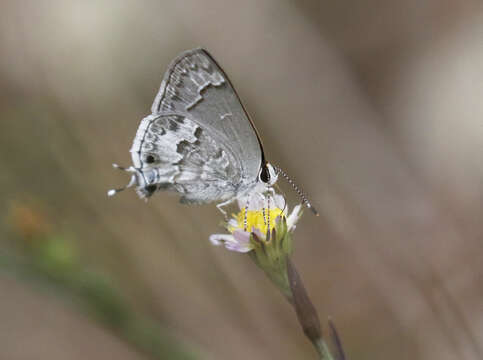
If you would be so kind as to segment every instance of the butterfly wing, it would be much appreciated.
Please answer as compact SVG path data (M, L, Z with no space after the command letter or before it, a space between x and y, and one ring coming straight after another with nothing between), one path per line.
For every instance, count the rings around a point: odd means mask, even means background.
M137 170L136 175L137 192L143 199L148 197L158 190L169 190L174 191L182 195L181 202L198 203L226 200L235 196L241 185L241 160L230 149L222 139L216 139L216 134L198 124L185 116L178 114L153 114L143 119L137 133L131 149L131 153L134 166Z
M208 53L202 49L195 49L183 53L172 62L167 71L152 107L153 114L143 119L138 129L131 151L134 167L139 169L141 178L137 180L139 196L147 197L157 190L174 190L182 195L182 201L199 203L226 200L234 196L240 191L256 181L262 162L262 151L258 136L228 78Z
M258 135L230 81L227 76L205 49L193 49L183 53L171 63L164 77L157 95L151 109L153 114L168 112L175 112L186 116L214 133L215 140L223 140L237 156L241 162L241 174L249 181L256 179L261 166L263 154Z

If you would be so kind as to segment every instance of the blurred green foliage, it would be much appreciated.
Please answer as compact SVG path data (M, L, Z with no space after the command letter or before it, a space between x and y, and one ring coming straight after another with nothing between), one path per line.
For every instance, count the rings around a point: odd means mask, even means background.
M0 271L13 275L19 279L48 290L60 296L88 314L92 319L108 329L116 335L142 352L154 359L171 359L188 360L200 358L193 351L187 350L186 345L180 343L166 332L161 324L134 310L123 295L114 284L112 280L101 272L89 269L83 264L82 257L69 236L52 231L50 226L29 207L15 207L11 219L14 229L12 242L6 242L13 246L4 248L0 254Z

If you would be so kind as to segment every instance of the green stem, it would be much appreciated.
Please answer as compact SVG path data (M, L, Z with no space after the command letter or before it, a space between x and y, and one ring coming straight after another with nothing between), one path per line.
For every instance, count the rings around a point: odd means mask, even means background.
M320 359L327 360L334 360L333 356L331 354L329 349L327 345L323 339L319 339L317 340L312 342L320 357Z

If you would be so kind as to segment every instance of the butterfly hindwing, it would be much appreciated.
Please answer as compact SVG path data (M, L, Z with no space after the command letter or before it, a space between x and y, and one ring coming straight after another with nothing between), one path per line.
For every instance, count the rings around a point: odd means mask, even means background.
M201 203L227 199L234 196L240 185L240 161L220 139L215 140L210 130L201 126L185 116L176 114L151 115L143 119L137 133L131 149L132 160L135 168L140 169L140 173L143 177L142 185L137 190L141 197L148 197L157 190L169 190L177 192L182 196L182 201Z

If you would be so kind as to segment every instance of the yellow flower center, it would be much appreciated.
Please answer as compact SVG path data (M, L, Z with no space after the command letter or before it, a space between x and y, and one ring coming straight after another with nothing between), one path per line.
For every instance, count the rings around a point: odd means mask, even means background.
M268 209L260 210L248 210L247 212L243 209L238 213L233 215L233 216L237 222L237 227L229 226L228 230L233 233L235 230L240 229L245 230L245 215L246 217L246 230L251 232L253 227L254 227L260 230L262 234L266 234L268 227L268 219L270 219L270 232L275 226L275 219L279 216L284 214L281 208L273 208L268 211Z

